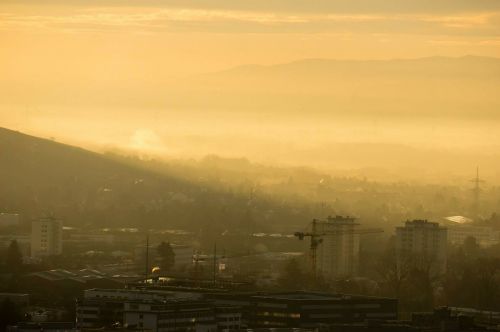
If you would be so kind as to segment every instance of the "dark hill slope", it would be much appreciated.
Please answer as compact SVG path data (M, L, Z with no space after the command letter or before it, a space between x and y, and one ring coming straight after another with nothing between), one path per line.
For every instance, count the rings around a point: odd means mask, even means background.
M67 225L99 227L150 227L159 228L178 227L195 230L208 227L212 230L231 228L250 231L264 219L266 223L282 220L304 219L296 213L292 216L286 206L278 206L266 198L252 199L248 196L221 189L216 190L207 184L193 183L170 176L164 172L160 174L142 167L136 162L132 164L74 147L0 128L0 210L20 212L26 221L50 212L64 219Z

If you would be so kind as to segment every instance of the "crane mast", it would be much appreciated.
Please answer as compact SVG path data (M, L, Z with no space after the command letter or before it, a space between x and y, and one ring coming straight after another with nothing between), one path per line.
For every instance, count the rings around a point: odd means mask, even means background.
M315 278L317 271L317 252L318 248L323 242L323 237L328 236L335 236L349 234L355 235L362 234L380 233L384 231L380 229L361 229L355 230L355 229L339 231L337 230L327 232L318 230L318 222L327 222L333 218L329 217L326 221L315 219L311 222L311 232L295 232L294 235L296 237L300 240L304 240L308 236L310 239L309 254L311 262L311 272ZM337 218L341 218L339 215Z

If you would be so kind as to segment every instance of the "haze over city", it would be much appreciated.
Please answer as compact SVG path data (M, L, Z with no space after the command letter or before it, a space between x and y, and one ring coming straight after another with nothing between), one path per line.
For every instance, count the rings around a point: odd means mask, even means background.
M478 165L489 178L498 183L499 141L497 89L500 69L499 6L496 1L406 1L342 2L320 1L311 6L299 1L277 1L270 4L263 1L70 1L3 1L1 7L1 124L6 127L101 151L114 149L166 158L200 158L208 154L230 157L244 157L259 163L317 167L330 172L366 168L383 168L402 172L398 179L444 180L443 173L468 179ZM435 174L428 175L417 163L423 158L435 161Z
M242 331L443 332L500 331L500 0L73 0L1 0L0 9L0 332L152 331Z

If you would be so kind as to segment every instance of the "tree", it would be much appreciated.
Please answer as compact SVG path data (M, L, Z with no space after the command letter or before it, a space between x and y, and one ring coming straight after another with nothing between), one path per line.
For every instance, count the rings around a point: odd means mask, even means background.
M451 262L451 269L449 269L445 286L445 290L447 298L449 304L453 306L472 307L485 310L500 310L500 303L498 300L500 297L500 259L492 257L483 257L470 260L463 259L464 255L457 255L457 260L454 256Z
M476 238L471 236L468 236L464 241L462 247L465 254L469 259L479 257L481 253L480 254L481 249L480 245L478 243Z
M402 290L407 279L410 273L410 265L407 259L400 258L399 262L396 254L395 241L395 237L393 237L388 240L386 247L379 258L375 266L375 269L380 277L380 284L384 296L393 296L397 298L401 297Z
M395 237L388 240L386 248L380 257L377 264L376 269L380 276L380 280L381 295L395 297L399 300L400 308L402 313L416 311L426 311L432 309L435 297L435 291L439 285L440 277L439 273L434 271L436 263L434 259L424 254L419 255L411 254L397 255L395 244Z
M23 261L22 254L20 250L16 240L12 240L7 250L6 257L6 261L7 269L10 271L14 272L18 272L22 269Z
M285 289L292 290L300 289L304 289L306 285L307 277L299 263L296 259L290 259L286 264L283 271L281 276L278 281L280 286Z
M11 324L15 324L22 319L22 315L20 310L17 305L8 299L5 299L0 305L0 331L5 331L7 326Z
M161 260L160 265L161 270L166 271L168 271L174 266L175 262L175 254L170 244L170 243L162 241L158 246L157 248L158 256L159 254Z

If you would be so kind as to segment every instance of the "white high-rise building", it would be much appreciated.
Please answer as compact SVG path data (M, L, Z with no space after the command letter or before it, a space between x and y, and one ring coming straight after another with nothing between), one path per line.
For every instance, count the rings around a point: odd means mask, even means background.
M32 222L31 245L31 257L38 258L45 256L60 255L62 252L62 221L52 218L44 218Z
M436 274L442 274L446 271L447 253L447 229L434 222L429 222L426 220L415 220L411 221L406 221L405 226L396 228L396 249L398 269L401 270L405 268L416 268L429 269Z
M359 267L359 234L355 233L359 224L355 222L355 218L349 217L335 216L337 217L328 217L326 221L313 221L313 233L320 234L320 243L317 248L316 269L318 273L329 279L351 277L357 275Z

